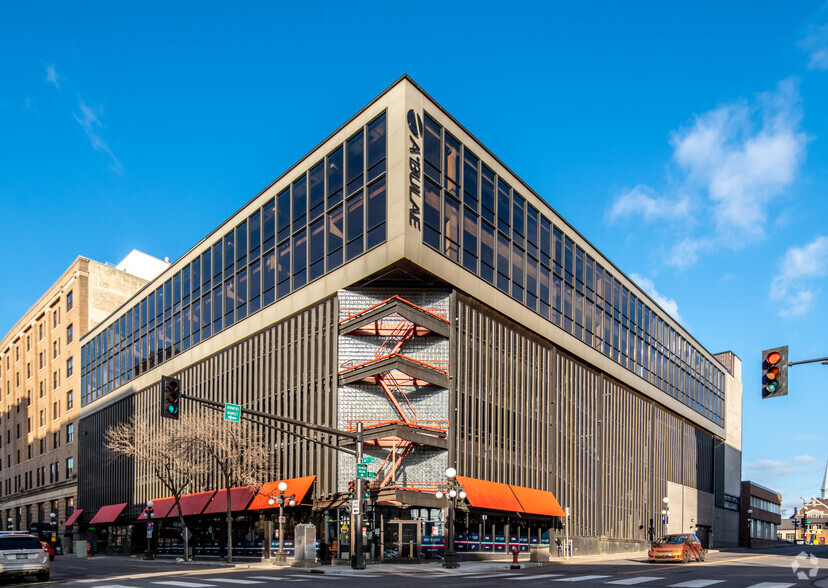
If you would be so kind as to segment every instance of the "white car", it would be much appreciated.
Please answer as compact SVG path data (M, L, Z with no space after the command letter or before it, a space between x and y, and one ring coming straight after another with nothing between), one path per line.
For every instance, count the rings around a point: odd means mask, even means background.
M28 534L7 534L0 536L0 577L31 575L35 575L38 581L48 581L50 576L50 565L49 556L44 550L40 542L35 536Z

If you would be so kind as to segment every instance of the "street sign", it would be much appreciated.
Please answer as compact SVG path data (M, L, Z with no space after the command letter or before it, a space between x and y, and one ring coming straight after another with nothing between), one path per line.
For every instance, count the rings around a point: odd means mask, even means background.
M286 523L286 516L283 515L283 516L278 517L278 522L283 524Z
M351 501L351 514L352 514L356 515L360 513L360 501L355 499Z
M224 420L232 422L240 422L241 412L241 406L237 404L225 403L224 412Z
M377 476L377 474L373 472L367 472L367 477L370 479L375 479Z
M376 458L374 457L376 456L363 456L362 461L363 465L364 464L374 463Z
M367 465L363 464L356 464L356 474L358 478L367 478L368 476Z
M189 542L193 535L189 528L188 528L181 532L182 537L185 541Z

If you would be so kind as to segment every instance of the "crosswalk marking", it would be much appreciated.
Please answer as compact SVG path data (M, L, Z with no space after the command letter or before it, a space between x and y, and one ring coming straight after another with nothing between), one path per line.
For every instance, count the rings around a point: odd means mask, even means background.
M726 580L708 580L702 579L700 580L693 580L671 585L670 584L670 588L703 588L707 586L724 582Z
M169 581L157 582L152 582L152 584L167 586L179 586L185 588L197 588L214 587L216 584L212 584L189 582L173 581L167 580Z
M763 582L747 587L750 588L789 588L795 585L794 583L783 583L767 582Z
M242 579L220 578L211 578L208 580L200 578L196 579L207 581L236 584L243 584L247 585L252 584L260 584L265 582L255 579Z
M271 580L275 581L294 582L304 582L309 580L306 578L293 578L282 576L248 576L248 578L254 579Z
M607 584L620 585L631 585L658 580L662 580L664 577L656 577L640 576L638 577L629 578L625 579L606 582Z
M551 581L564 582L579 582L583 581L594 580L611 577L606 575L589 575L585 576L580 576L565 578L560 578Z
M559 577L563 574L539 574L535 575L530 575L515 577L510 578L510 581L520 581L535 580L547 578Z
M504 573L492 572L485 574L465 575L463 579L471 579L494 578L508 578L522 574L508 573Z

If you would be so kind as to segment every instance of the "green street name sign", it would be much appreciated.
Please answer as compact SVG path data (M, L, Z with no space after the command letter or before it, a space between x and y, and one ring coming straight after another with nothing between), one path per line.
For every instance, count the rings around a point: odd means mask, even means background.
M376 456L363 456L362 461L363 465L364 464L374 463L376 458L374 457Z
M225 403L224 412L224 420L232 422L240 422L241 412L241 406L236 404L229 403Z
M370 479L375 479L377 476L377 474L373 472L367 472L367 477Z
M356 464L356 474L358 478L367 478L368 476L367 465L363 464Z

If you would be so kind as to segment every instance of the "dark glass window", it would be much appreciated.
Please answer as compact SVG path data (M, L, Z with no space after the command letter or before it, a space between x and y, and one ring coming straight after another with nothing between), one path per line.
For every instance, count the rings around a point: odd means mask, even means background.
M441 127L429 116L425 114L425 128L423 144L423 150L426 175L440 183L441 161Z
M339 147L327 157L327 202L326 209L342 201L343 179L343 148Z
M263 297L262 306L266 306L275 300L275 272L276 266L275 251L271 250L264 255L263 260L262 283L262 289Z
M495 191L495 174L487 166L483 165L481 167L481 216L490 223L495 224L495 212L496 208Z
M187 265L182 269L181 274L182 305L189 304L191 289L190 279L191 277L191 266ZM133 329L127 329L131 331Z
M293 182L293 232L306 225L307 203L307 182L304 175Z
M235 235L232 229L228 234L224 236L224 261L225 277L233 274L235 261Z
M181 272L177 272L173 277L172 282L172 299L173 307L174 312L180 310L181 298Z
M511 188L498 177L497 207L498 223L498 229L505 234L510 234L510 221L511 203L510 192Z
M481 264L480 271L481 277L490 283L494 284L495 250L495 228L484 220L480 225L480 260Z
M290 207L291 197L289 188L285 188L277 197L278 210L277 211L277 241L280 243L290 235L290 224L291 218Z
M510 280L509 276L510 268L510 241L506 236L499 232L497 233L497 287L506 293L510 293Z
M212 274L213 278L212 282L214 287L221 282L222 270L222 245L220 241L212 246L212 257L213 263Z
M559 275L562 275L563 267L563 236L562 231L555 226L553 226L553 257L556 268L554 268Z
M261 291L261 280L262 276L261 267L261 262L258 258L249 266L249 311L251 314L257 311L261 306L261 301L260 297Z
M346 176L347 190L348 195L352 194L357 190L363 186L364 152L364 132L360 131L349 139L346 144L347 162L347 172Z
M446 194L444 202L444 253L455 262L459 262L459 248L460 216L460 202L449 194Z
M279 245L278 252L277 281L277 298L280 298L290 293L290 273L291 269L290 262L290 242L289 240Z
M445 135L444 162L445 178L444 176L445 188L448 192L456 197L460 197L459 191L461 162L461 150L460 143L453 137L447 133Z
M273 247L275 243L274 243L276 215L276 203L274 198L265 204L262 209L262 250L266 251Z
M325 195L324 176L324 162L320 162L312 168L309 174L310 181L309 192L309 219L314 220L324 212Z
M295 290L304 286L307 280L307 229L302 229L293 236L293 289Z
M325 225L324 218L320 218L311 224L310 228L309 257L309 281L313 281L324 273L325 241Z
M464 214L463 223L463 257L462 262L464 267L473 273L477 273L477 242L478 218L475 212L464 206L463 209Z
M525 252L516 243L512 243L512 271L511 275L512 283L512 297L523 303L524 283L524 270Z
M367 181L371 181L386 171L386 116L384 113L369 124L367 129L368 137L368 149L367 162L368 176Z
M346 256L348 260L352 259L363 252L364 242L363 238L364 226L363 192L361 191L349 198L346 204L346 227L347 235Z
M164 283L163 290L163 298L164 302L163 307L165 311L170 310L172 306L172 280L170 279Z
M538 210L527 203L526 206L526 247L529 254L536 258L538 257Z
M468 151L464 151L464 169L463 180L464 202L471 209L476 212L478 211L478 172L479 162L478 158Z
M370 249L385 240L386 200L386 183L384 177L368 186L367 231L366 235L367 241L366 248Z
M261 230L261 211L257 211L248 218L249 232L249 255L251 260L259 256L260 252L261 240L262 235Z
M551 222L541 215L540 230L540 261L549 268L551 265Z
M524 231L525 229L525 200L516 191L513 194L512 219L512 237L514 241L523 246Z
M343 206L340 204L328 213L326 226L327 246L327 270L330 271L340 266L343 262L344 217Z
M201 270L202 288L209 288L210 280L212 275L211 264L211 250L207 249L202 253L201 260Z
M434 184L431 180L427 179L424 183L423 218L424 222L423 235L424 242L439 251L441 250L440 243L441 200L440 189L438 185Z
M236 268L237 270L246 265L247 261L247 222L245 221L236 227L235 235L236 253Z

